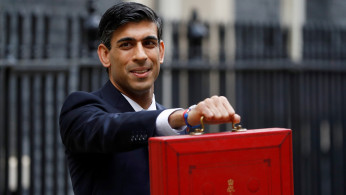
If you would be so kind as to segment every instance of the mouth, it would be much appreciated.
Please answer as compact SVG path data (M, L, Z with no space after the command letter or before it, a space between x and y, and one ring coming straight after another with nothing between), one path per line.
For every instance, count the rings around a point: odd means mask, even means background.
M139 78L144 78L148 76L151 71L151 69L140 69L138 70L134 70L130 71L132 74Z

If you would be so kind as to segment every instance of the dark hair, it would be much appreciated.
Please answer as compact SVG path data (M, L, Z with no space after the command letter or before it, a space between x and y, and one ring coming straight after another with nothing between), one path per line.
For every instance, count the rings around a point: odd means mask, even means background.
M151 21L155 23L157 27L158 39L161 40L162 32L162 21L154 11L150 8L142 4L133 2L123 2L116 4L108 9L103 15L99 24L98 32L98 36L101 42L109 49L111 49L111 40L113 32L121 26L126 24L130 22L139 22L144 20Z

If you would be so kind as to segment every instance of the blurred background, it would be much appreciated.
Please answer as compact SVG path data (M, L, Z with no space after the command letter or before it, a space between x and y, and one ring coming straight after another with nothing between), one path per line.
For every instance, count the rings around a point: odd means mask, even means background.
M167 107L186 107L212 95L225 95L242 117L242 125L249 129L276 127L292 128L293 132L293 149L295 194L309 195L330 194L346 194L346 162L346 95L346 0L340 0L149 0L137 1L152 7L164 18L164 40L166 47L165 61L155 87L156 100ZM61 106L68 93L78 90L91 91L103 85L107 79L106 71L99 62L95 50L98 43L95 37L100 15L118 0L0 0L0 194L55 194L60 195L73 194L64 156L64 148L60 140L58 118ZM206 128L209 133L231 130L231 125L219 125Z

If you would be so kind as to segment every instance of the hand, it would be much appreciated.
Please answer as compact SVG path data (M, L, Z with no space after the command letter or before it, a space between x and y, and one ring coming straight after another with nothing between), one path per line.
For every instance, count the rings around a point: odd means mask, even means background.
M229 122L236 123L240 123L240 116L236 114L233 108L225 97L221 96L214 96L198 103L188 114L188 123L193 126L200 124L200 118L204 115L204 124L214 124L231 123ZM169 118L169 123L172 128L178 128L185 125L184 119L182 115L184 111L182 109L171 114Z
M203 115L204 117L204 122L207 124L214 124L231 123L229 122L235 123L239 123L240 121L240 116L236 114L233 108L230 104L228 100L223 96L213 96L213 97L205 99L205 100L198 103L197 106L192 109L188 114L188 123L193 126L196 125L200 124L200 119Z

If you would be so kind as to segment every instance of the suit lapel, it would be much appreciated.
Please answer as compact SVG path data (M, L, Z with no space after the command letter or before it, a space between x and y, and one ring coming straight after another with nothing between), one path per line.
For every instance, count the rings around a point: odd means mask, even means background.
M101 88L101 98L103 99L113 107L123 112L134 112L134 110L132 107L119 91L114 87L112 83L108 80L106 84Z
M100 93L102 99L103 99L113 107L122 111L123 112L134 112L134 110L130 104L129 103L118 90L119 89L116 89L112 83L108 80L106 84L101 88ZM156 102L156 106L157 110L162 110L166 109L165 107L160 104Z
M156 106L157 110L162 110L167 109L165 107L160 104L156 102Z

